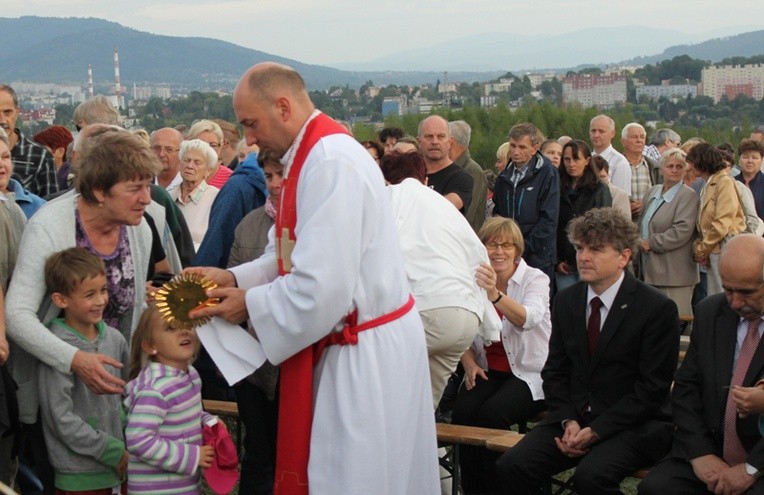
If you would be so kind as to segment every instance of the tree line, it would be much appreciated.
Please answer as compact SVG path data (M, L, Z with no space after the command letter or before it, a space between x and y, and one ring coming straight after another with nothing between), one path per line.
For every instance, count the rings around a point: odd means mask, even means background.
M764 123L764 102L741 96L731 101L724 99L715 105L709 97L681 98L675 102L663 99L656 106L643 102L616 107L605 112L615 120L618 137L622 127L629 122L657 122L656 128L670 127L680 133L683 139L696 136L715 144L727 141L735 146L757 126ZM521 105L511 108L504 102L490 109L468 104L455 108L438 110L434 112L449 120L466 120L473 128L471 148L472 156L485 167L489 167L495 162L495 152L499 145L506 140L509 128L516 123L526 121L534 123L548 137L570 136L588 140L589 119L601 112L595 108L584 108L578 104L562 105L553 100L540 100L524 99ZM167 126L188 125L199 118L220 118L235 122L231 96L212 93L192 92L188 97L168 100L152 98L143 106L133 108L139 126L151 130ZM418 124L426 115L391 115L384 119L384 125L402 128L407 134L415 136ZM348 117L340 103L342 98L317 97L312 93L316 106L334 118L344 120ZM358 140L377 139L377 128L382 124L358 123L352 127ZM55 123L71 127L74 105L57 105ZM25 130L30 136L48 125L37 122L34 126L26 126ZM349 96L354 91L343 88L344 95ZM614 146L620 150L620 142L616 136Z
M471 156L485 168L491 168L496 160L496 150L506 140L510 127L519 122L532 122L548 137L555 138L565 135L588 141L590 119L602 112L595 108L584 108L579 105L560 106L548 101L526 103L513 110L502 104L490 109L471 107L434 112L449 120L464 120L472 126ZM668 123L658 120L656 128L669 127L679 133L683 140L693 137L699 137L715 145L728 141L736 148L741 139L748 136L759 122L764 123L764 101L758 103L760 119L744 119L736 122L730 117L704 118L695 123ZM645 125L646 120L640 116L640 109L638 105L628 104L603 112L614 119L616 126L616 137L612 143L617 150L623 151L619 138L621 129L630 122L638 122ZM407 135L416 136L418 124L426 115L407 115L403 116L388 116L384 125L402 128ZM355 136L360 140L375 139L377 134L373 125L358 124L353 127ZM647 128L648 137L653 133Z

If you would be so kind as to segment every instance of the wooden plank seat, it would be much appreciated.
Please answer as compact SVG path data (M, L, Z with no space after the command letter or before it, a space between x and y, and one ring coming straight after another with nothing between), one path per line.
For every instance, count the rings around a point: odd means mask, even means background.
M485 443L485 447L490 450L501 452L507 451L515 446L524 436L524 434L513 432L506 432L504 435L488 439Z
M463 444L477 446L484 446L487 440L505 435L510 431L502 429L494 429L471 426L450 424L446 423L436 423L436 430L438 441L443 443L454 444Z
M231 401L209 400L203 400L203 409L211 414L214 414L218 416L227 417L238 418L239 416L238 406L236 402Z
M451 494L455 495L459 493L460 481L459 461L460 451L460 445L468 445L480 447L485 447L488 442L503 436L512 435L519 437L523 435L503 429L495 429L445 423L436 423L436 427L437 439L440 444L446 444L452 446L450 454L447 452L445 456L440 459L440 465L450 473L452 480Z

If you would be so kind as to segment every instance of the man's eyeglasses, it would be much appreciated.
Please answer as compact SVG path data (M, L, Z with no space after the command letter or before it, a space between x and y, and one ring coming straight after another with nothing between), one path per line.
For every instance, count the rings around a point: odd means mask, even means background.
M157 154L161 154L159 153L164 152L167 154L171 154L175 153L179 151L179 149L171 147L165 146L160 146L156 145L151 147L152 151Z

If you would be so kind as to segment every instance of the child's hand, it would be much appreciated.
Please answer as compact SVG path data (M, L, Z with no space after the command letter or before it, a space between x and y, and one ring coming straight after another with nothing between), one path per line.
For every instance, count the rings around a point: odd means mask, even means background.
M204 468L210 467L214 459L214 447L209 445L203 445L201 449L199 460L199 467Z
M739 415L742 418L746 417L750 414L759 413L764 413L764 388L760 387L745 387L735 386L730 390Z
M122 480L124 480L126 476L128 463L129 455L128 451L125 451L120 461L115 467L118 477Z

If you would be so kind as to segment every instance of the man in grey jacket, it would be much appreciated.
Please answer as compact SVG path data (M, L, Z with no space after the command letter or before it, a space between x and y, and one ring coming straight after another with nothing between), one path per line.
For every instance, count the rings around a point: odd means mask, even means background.
M471 140L471 128L468 123L462 120L449 122L449 128L451 135L451 147L448 155L452 161L473 177L472 199L465 215L473 230L477 233L485 220L487 183L483 169L471 156L468 148Z

